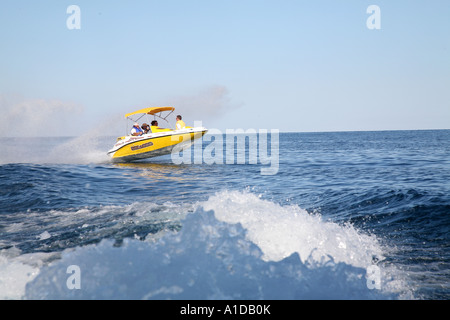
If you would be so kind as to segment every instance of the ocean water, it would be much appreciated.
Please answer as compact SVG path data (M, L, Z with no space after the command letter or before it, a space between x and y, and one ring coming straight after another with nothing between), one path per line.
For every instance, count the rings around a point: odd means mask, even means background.
M245 145L226 145L227 138L206 136L182 154L193 161L176 162L170 155L137 163L113 164L105 154L115 141L114 137L85 136L74 138L2 138L0 161L0 299L310 299L450 299L450 130L402 131L315 133L282 133L269 135L265 145L260 132L257 151L249 138ZM244 149L245 161L241 161L239 148ZM259 157L255 163L250 156L255 154ZM272 155L272 163L267 162L267 155Z

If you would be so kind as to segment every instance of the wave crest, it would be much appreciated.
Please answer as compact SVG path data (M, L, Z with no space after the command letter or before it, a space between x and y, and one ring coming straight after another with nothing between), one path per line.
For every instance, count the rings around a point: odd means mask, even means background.
M331 241L321 247L312 249L307 260L301 260L297 248L283 248L291 242L299 243L301 231L296 229L301 226L310 233L326 233L339 232L345 241L350 242L358 235L356 230L321 221L319 217L310 215L296 207L282 207L270 202L262 200L253 194L226 191L218 194L199 206L195 212L187 215L179 232L169 232L156 242L146 242L127 238L119 248L111 241L105 240L100 243L64 252L60 261L42 269L40 274L26 287L26 298L33 299L379 299L402 298L407 290L402 282L396 282L395 288L391 284L393 279L382 276L381 290L372 290L367 286L366 269L349 262L362 263L363 259L354 259L350 256L343 258L351 261L339 261L331 247L337 241ZM68 290L66 282L68 278L67 269L69 265L77 265L81 271L81 290ZM364 244L360 253L352 249L353 255L371 255L372 251L364 246L373 238L360 235ZM278 225L271 225L272 220L263 216L269 213L279 218ZM276 259L271 259L277 248L283 254L275 254ZM348 247L359 247L348 242ZM322 240L314 240L318 245ZM283 227L285 235L281 238ZM296 218L303 223L295 222Z

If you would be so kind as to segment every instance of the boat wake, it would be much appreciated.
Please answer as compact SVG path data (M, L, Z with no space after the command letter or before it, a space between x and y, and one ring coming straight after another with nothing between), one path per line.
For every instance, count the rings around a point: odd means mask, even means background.
M26 285L24 297L30 299L392 299L413 298L402 273L383 261L383 249L374 236L363 234L350 225L344 226L322 220L320 216L309 214L297 206L281 206L247 192L223 191L196 205L195 212L185 215L180 231L168 231L157 240L153 238L143 241L128 238L118 247L113 240L105 239L99 243L64 251L60 258L45 266L32 268L22 261L17 271L33 275ZM80 289L69 289L68 282L71 274L67 269L74 266L79 270ZM6 268L11 272L13 263L19 263L10 261ZM371 273L375 268L379 273ZM378 286L371 285L378 281ZM374 274L379 278L373 279Z

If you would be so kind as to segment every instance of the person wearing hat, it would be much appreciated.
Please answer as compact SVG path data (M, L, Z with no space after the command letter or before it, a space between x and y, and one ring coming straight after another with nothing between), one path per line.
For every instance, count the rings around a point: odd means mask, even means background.
M140 136L144 133L143 132L138 123L135 123L132 128L131 131L131 135L134 136Z
M143 129L143 134L145 134L149 133L150 129L150 126L148 124L144 123L143 124L141 127L142 131Z

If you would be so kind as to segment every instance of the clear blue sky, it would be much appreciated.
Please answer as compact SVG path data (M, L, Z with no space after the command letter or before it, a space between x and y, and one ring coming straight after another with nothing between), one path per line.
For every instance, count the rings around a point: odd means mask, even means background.
M78 135L87 132L95 125L108 123L107 133L123 134L122 118L124 114L146 106L173 105L189 124L201 119L205 127L223 129L230 128L278 129L282 131L334 131L420 129L450 129L450 0L415 1L407 0L386 1L338 0L323 1L277 0L174 0L142 1L39 1L3 0L0 4L0 106L2 113L0 135L7 136L19 125L25 124L31 126L24 135ZM366 25L368 6L373 4L381 9L381 30L369 30ZM79 5L81 30L69 30L66 25L68 5Z

